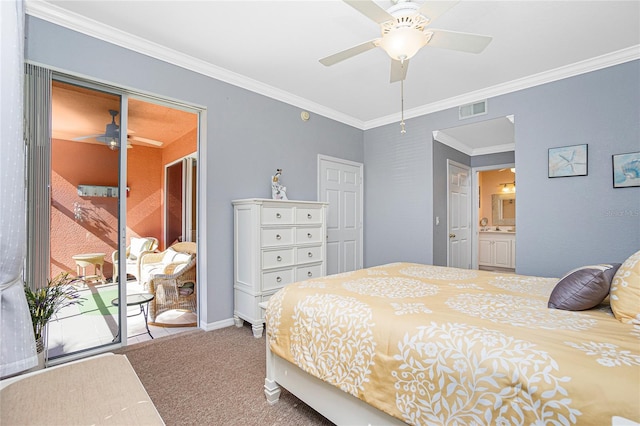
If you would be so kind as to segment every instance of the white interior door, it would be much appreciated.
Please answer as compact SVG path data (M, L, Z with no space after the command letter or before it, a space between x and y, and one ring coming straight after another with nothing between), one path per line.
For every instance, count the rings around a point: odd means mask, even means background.
M461 164L452 161L448 161L448 229L449 233L448 246L448 266L469 269L471 268L471 204L470 168Z
M325 156L318 156L318 199L329 203L327 214L327 260L327 275L355 270L363 267L362 242L362 168L362 164Z

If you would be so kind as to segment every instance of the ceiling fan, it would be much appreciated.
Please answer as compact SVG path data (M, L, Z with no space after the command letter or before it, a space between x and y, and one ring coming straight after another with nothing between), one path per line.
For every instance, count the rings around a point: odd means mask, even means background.
M443 1L427 1L421 4L407 0L392 0L394 4L386 10L379 6L371 0L342 0L373 21L380 25L381 37L366 42L321 59L321 63L327 67L377 47L381 47L392 59L391 68L391 83L405 79L410 59L424 46L436 47L471 53L481 53L491 41L493 37L481 35L435 29L429 27L436 19L457 4L459 0Z
M115 119L119 112L115 110L108 110L112 118L112 121L106 125L105 132L102 134L88 135L75 138L72 140L77 141L88 139L95 139L100 142L105 143L110 149L115 150L119 149L120 145L119 139L120 135L119 125L116 123ZM127 148L131 148L133 147L130 141L133 140L155 146L162 146L163 142L151 139L131 135L127 133Z

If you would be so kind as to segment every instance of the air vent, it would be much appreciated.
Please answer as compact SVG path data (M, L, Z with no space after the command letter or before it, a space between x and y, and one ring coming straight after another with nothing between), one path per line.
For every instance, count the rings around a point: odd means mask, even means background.
M476 116L481 115L487 114L487 100L479 101L479 102L463 105L459 107L459 119L464 119Z

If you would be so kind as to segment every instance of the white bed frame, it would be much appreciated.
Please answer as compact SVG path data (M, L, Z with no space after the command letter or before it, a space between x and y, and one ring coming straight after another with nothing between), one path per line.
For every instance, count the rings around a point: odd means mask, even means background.
M268 403L273 405L278 402L281 391L281 387L286 389L329 420L338 425L405 425L405 423L367 404L361 400L305 372L295 365L272 353L267 338L266 361L266 374L264 390Z

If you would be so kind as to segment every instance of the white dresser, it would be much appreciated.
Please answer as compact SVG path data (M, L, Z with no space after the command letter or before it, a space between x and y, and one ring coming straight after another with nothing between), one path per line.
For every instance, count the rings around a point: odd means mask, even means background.
M266 199L233 200L234 212L234 318L236 326L241 327L244 321L251 323L254 337L261 337L264 325L264 311L258 304L266 301L278 290L288 284L306 279L324 276L326 272L326 216L328 202L287 201Z

